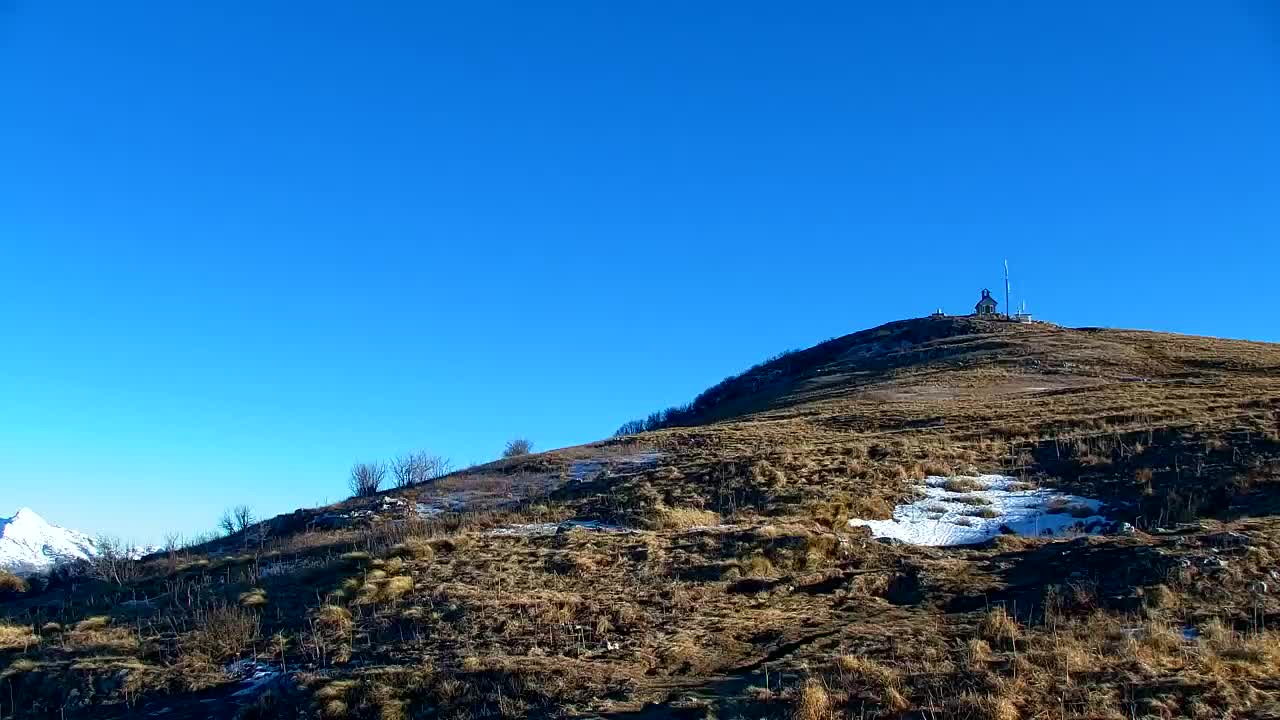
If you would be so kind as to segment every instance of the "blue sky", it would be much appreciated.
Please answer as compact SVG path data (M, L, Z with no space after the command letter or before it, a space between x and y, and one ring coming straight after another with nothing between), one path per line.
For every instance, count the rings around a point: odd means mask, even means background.
M1127 326L1275 341L1280 224L1280 13L1264 2L894 3L659 2L627 3L47 2L0 0L0 514L26 504L61 524L143 540L211 528L221 508L244 501L267 515L342 497L349 463L424 447L464 463L494 458L507 438L526 434L542 449L600 439L625 420L677 402L768 355L939 307L965 312L1010 258L1016 295L1040 316L1066 324Z

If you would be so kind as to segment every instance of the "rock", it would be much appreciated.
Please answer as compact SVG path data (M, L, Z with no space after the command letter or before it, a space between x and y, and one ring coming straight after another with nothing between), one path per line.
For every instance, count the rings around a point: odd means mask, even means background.
M887 545L894 546L898 546L907 544L902 540L897 538L889 537L880 537L882 538L877 538L877 542Z
M1119 522L1113 526L1112 533L1124 536L1132 536L1136 534L1136 528L1131 524L1127 522Z

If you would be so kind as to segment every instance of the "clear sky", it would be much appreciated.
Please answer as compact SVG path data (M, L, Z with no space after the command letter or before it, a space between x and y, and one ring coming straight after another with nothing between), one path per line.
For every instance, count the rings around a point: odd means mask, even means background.
M245 502L267 515L342 497L349 463L422 447L465 463L494 458L507 438L526 434L542 449L603 438L625 420L678 402L768 355L939 307L966 312L1010 259L1016 296L1040 316L1069 325L1115 325L1279 341L1280 181L1280 13L1271 2L559 2L135 2L0 0L0 516L25 504L61 525L145 540L211 528L222 507Z

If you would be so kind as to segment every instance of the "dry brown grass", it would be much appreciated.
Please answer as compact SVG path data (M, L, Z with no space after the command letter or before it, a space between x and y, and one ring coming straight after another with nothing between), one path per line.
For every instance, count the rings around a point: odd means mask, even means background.
M405 557L420 561L430 561L434 556L434 550L429 539L420 537L412 537L393 547L390 552L393 557Z
M10 572L4 570L0 570L0 598L7 594L17 594L26 592L28 588L26 581Z
M834 671L836 682L848 693L860 701L875 703L884 707L892 712L902 712L910 708L911 704L903 694L903 682L901 672L869 658L845 655L836 659Z
M943 485L944 489L951 492L964 493L968 493L987 489L986 484L978 479L973 477L955 477L947 480Z
M990 694L983 694L967 692L955 697L947 703L947 709L950 717L972 720L1018 720L1021 716L1016 705L1011 699Z
M809 679L800 689L796 697L795 706L792 716L795 720L829 720L834 717L834 710L829 693L824 685L818 679Z
M998 606L988 611L982 618L978 628L979 637L994 647L1013 648L1022 635L1022 628L1015 619L1011 617L1003 606Z
M405 597L414 591L414 582L412 577L400 575L392 577L386 580L381 586L379 592L379 600L382 602L395 602Z
M259 634L259 619L253 612L237 607L217 607L201 612L197 628L183 636L180 641L183 652L188 658L215 663L236 658L256 640Z
M0 623L0 650L25 649L39 643L40 639L29 626L14 625L6 623Z
M320 627L342 633L350 631L352 624L352 614L344 608L332 605L327 605L320 608L316 614L315 621Z
M719 525L722 517L717 513L712 511L686 507L675 508L665 507L658 507L649 519L649 526L654 529L669 530L685 530L694 528Z

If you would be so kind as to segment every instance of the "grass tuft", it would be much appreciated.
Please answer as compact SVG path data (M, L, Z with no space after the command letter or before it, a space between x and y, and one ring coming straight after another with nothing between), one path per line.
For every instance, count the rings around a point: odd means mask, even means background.
M829 694L825 686L818 679L810 679L801 688L796 698L795 707L792 717L796 720L829 720L834 717L833 705Z

